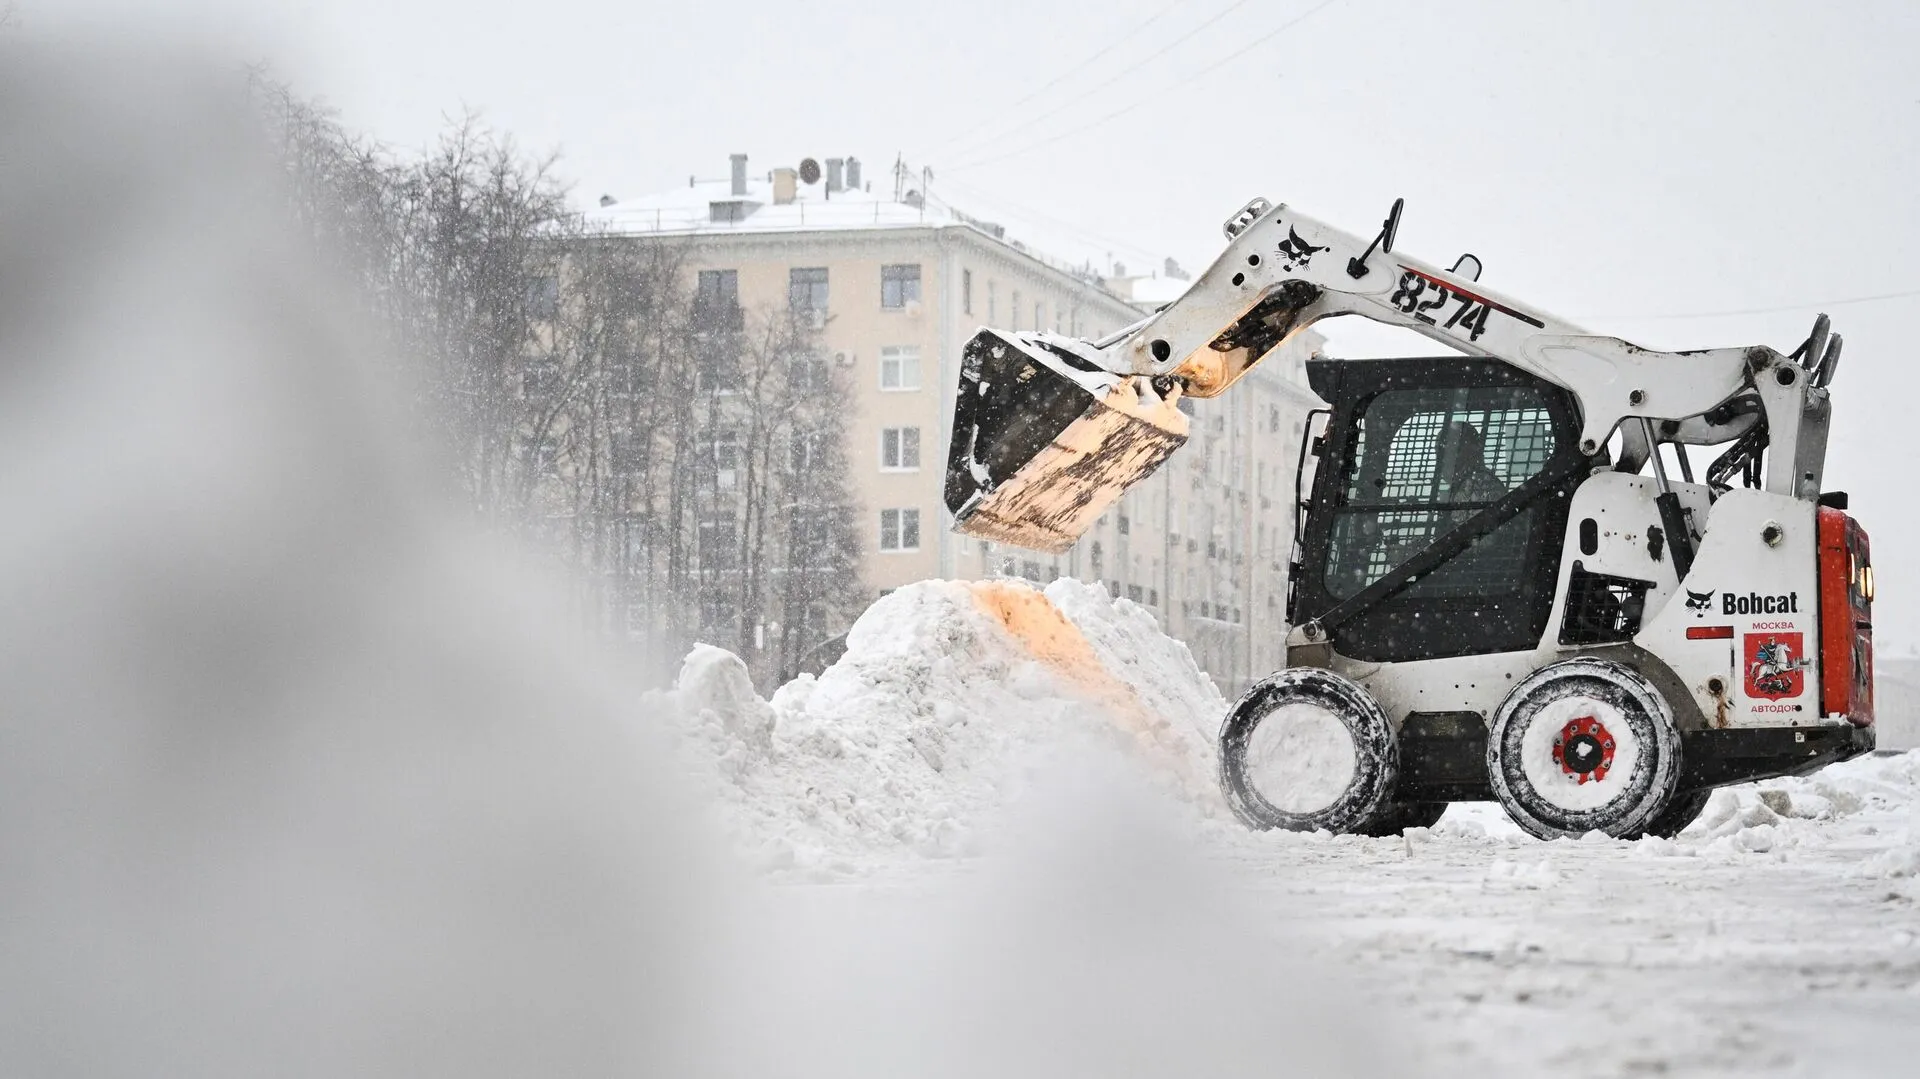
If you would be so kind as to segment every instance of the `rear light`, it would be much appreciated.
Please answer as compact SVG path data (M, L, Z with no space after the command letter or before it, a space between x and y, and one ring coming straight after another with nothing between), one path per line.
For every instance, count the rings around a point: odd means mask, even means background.
M1732 626L1694 626L1686 629L1686 638L1690 640L1731 640L1734 636L1734 630Z

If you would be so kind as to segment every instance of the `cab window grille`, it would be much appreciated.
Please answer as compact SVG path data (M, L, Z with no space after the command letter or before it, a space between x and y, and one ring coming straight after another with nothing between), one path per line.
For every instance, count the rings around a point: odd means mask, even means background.
M1381 393L1366 404L1360 416L1328 550L1326 589L1338 599L1355 593L1391 571L1449 529L1496 502L1544 468L1556 445L1545 397L1531 387L1501 386L1396 390ZM1529 508L1411 586L1407 595L1498 595L1511 593L1523 583L1535 511Z
M1562 645L1587 645L1629 641L1640 629L1645 608L1645 598L1654 583L1643 580L1588 572L1576 561L1570 578L1566 605L1559 640Z

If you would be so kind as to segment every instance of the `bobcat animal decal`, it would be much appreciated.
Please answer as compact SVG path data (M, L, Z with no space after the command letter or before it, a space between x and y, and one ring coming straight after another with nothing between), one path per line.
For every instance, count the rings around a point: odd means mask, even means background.
M1314 254L1329 249L1324 246L1313 246L1302 239L1290 225L1288 238L1279 244L1278 251L1285 270L1290 271L1308 266Z

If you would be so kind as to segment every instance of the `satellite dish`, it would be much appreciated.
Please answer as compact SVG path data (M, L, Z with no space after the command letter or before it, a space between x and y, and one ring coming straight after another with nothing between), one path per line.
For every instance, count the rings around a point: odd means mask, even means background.
M817 183L821 179L822 172L820 164L814 159L809 157L802 160L799 165L799 176L802 181L810 185Z

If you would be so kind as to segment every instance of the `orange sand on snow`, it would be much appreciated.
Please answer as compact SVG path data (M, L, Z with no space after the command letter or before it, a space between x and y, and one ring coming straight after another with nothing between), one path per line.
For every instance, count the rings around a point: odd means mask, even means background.
M1201 783L1165 719L1148 710L1128 684L1107 669L1081 631L1037 588L1000 581L968 582L976 604L992 616L1034 657L1106 710L1120 728L1133 736L1149 754L1163 763L1172 763L1185 782Z

